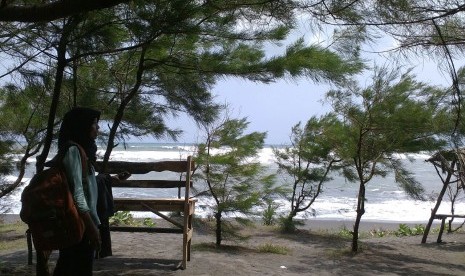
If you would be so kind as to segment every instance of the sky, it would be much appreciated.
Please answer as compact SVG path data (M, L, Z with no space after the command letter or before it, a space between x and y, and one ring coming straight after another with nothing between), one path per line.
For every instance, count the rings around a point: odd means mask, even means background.
M288 144L292 126L300 122L305 123L313 116L320 116L332 110L329 105L323 103L325 93L331 88L329 84L320 83L316 84L309 80L303 78L295 81L280 80L275 83L268 84L254 83L249 81L237 79L227 79L218 83L212 91L216 98L217 102L228 104L232 111L232 117L237 118L246 117L249 122L249 127L245 133L257 131L262 132L267 132L266 145L279 145ZM436 63L427 60L411 59L404 68L412 68L417 80L433 85L448 87L451 82L450 77L441 72ZM201 142L203 137L193 121L185 116L181 116L176 120L172 120L169 126L181 129L185 132L176 142L183 143L194 143ZM395 46L389 43L384 42L385 46L380 46L376 49L365 49L364 58L368 59L368 65L383 65L389 57L382 57L371 52ZM367 86L372 72L368 71L356 77L361 86ZM172 140L160 140L155 142L172 142Z
M320 100L323 99L324 94L329 87L328 85L315 85L310 81L302 80L297 83L283 80L270 84L260 84L242 80L234 79L228 79L217 84L212 91L217 102L223 104L227 104L231 110L230 111L231 118L242 118L246 117L249 124L246 133L257 131L260 132L267 132L266 143L276 145L285 144L289 142L289 138L291 127L300 121L305 122L313 115L321 115L329 111L329 108L324 106ZM185 116L181 116L176 120L171 120L172 127L177 127L184 130L184 134L178 138L178 142L183 143L192 143L201 142L203 137L196 127L195 122Z
M246 117L249 122L249 127L245 133L257 131L262 132L267 132L266 145L279 145L288 144L292 126L300 122L305 123L313 116L320 116L332 110L328 105L323 103L325 93L331 88L328 84L314 84L311 80L287 81L283 80L270 84L262 84L236 79L228 79L217 84L212 91L218 103L227 103L232 110L231 117L238 118ZM176 120L171 120L170 125L183 130L184 134L180 136L177 142L182 143L192 143L201 142L203 137L196 126L194 121L185 116L181 116ZM448 86L451 81L445 76L440 74L432 63L425 64L417 63L414 71L418 80L437 85ZM156 142L173 142L170 140L161 140Z
M303 78L294 81L282 80L269 84L264 84L238 79L231 78L218 82L212 91L218 103L227 104L232 110L232 118L242 118L246 117L249 122L249 127L246 133L257 131L262 132L267 132L265 143L269 145L278 145L289 144L289 140L292 126L300 122L305 123L313 116L323 115L331 110L330 106L323 103L325 93L332 87L328 84L323 83L315 84L310 80ZM445 87L450 86L451 82L450 77L441 73L436 63L428 59L428 55L423 57L413 58L405 64L405 69L412 68L417 80L430 84ZM285 51L286 45L302 37L306 42L323 46L327 45L331 40L323 33L314 33L307 27L308 23L303 16L299 22L299 27L289 35L288 39L281 45L269 45L265 48L268 56L277 55ZM379 53L396 47L395 41L387 37L381 37L373 45L365 45L362 49L362 58L366 59L368 66L389 64L397 58L389 56L381 56ZM180 116L177 120L170 120L170 126L184 130L184 134L178 138L178 143L193 143L202 142L202 134L198 129L193 121L185 116ZM367 86L371 75L371 71L366 71L356 77L362 87ZM162 140L154 141L152 138L151 142L173 142L171 140ZM331 30L326 29L324 33L331 34Z

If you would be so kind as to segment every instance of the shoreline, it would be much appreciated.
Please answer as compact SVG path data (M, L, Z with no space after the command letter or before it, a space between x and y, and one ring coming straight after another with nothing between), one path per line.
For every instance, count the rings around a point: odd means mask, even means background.
M309 230L340 230L345 228L349 230L353 229L354 220L347 219L347 220L323 218L310 218L305 220L299 219L295 220L302 223L298 228ZM362 217L359 228L360 231L381 230L397 230L402 223L410 227L421 225L427 226L428 221L395 221L373 220L365 220L364 221ZM22 222L18 214L0 214L0 223L9 223ZM433 223L432 227L440 226L440 221L436 219ZM155 222L163 222L164 220L160 218L153 218ZM260 223L261 221L255 220L256 223ZM460 225L460 223L454 223L454 224Z

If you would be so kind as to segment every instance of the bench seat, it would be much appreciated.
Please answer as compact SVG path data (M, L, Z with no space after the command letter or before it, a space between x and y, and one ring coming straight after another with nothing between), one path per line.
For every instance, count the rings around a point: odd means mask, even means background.
M114 201L115 210L122 211L147 211L151 212L152 210L163 212L177 212L175 211L183 212L185 207L185 199L155 198L146 198L142 199L134 198L115 198ZM196 199L188 199L189 215L194 213Z
M444 230L445 224L445 220L448 218L453 218L451 219L458 218L465 218L465 215L447 214L435 214L434 216L434 220L435 219L441 220L441 224L440 229L438 234L437 243L441 243L442 241L442 235Z

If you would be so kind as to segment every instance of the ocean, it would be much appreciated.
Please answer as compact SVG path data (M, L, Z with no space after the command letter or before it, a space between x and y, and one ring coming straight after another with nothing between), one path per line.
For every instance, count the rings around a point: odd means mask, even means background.
M366 192L367 200L365 205L366 211L361 221L398 222L404 222L426 224L433 208L438 194L443 186L432 164L424 161L430 156L426 154L415 154L413 155L400 155L407 168L414 173L414 177L422 184L426 192L427 201L413 200L395 183L392 173L383 178L377 177L368 183ZM353 221L356 215L356 198L358 191L358 184L349 182L337 174L333 172L332 179L324 184L323 191L309 210L298 215L298 218L305 219ZM144 162L162 160L178 160L194 154L195 149L194 145L184 144L133 143L129 143L125 147L119 146L114 149L111 156L111 160L119 160ZM20 193L35 171L35 157L28 159L29 163L23 185L12 194L2 199L0 210L12 214L18 214L20 209ZM266 166L269 172L276 172L277 168L271 145L260 151L258 159L262 165ZM148 189L132 189L114 188L114 197L129 197L152 196L152 191ZM210 209L211 199L199 197L196 207L196 216L206 217L213 215ZM280 206L277 213L284 214L289 212L290 204L286 199L276 199ZM455 206L455 214L465 214L465 199L463 193ZM450 199L445 195L438 213L450 213ZM176 196L174 191L173 194L157 195L162 197L171 196ZM99 155L103 156L103 149L99 149ZM16 175L12 175L7 178L16 179ZM149 213L145 213L141 216L149 216ZM255 210L260 213L260 207ZM3 207L8 205L8 210ZM278 181L283 178L277 177Z

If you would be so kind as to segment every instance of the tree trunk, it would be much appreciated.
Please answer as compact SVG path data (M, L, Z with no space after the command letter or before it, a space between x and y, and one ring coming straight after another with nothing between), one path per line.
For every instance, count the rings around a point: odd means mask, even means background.
M223 212L219 211L215 214L216 224L216 244L217 246L221 246L222 236L222 213Z
M425 228L421 243L426 243L427 237L428 235L435 216L439 208L442 201L444 195L450 183L451 178L453 175L452 170L453 172L455 165L455 161L451 164L451 171L448 171L447 170L447 175L445 180L443 182L443 186L439 195L438 196L437 201L434 207L431 211L431 215L429 220Z
M355 222L354 226L354 230L352 234L353 235L352 244L352 252L357 252L358 250L358 237L360 222L362 217L365 212L364 206L365 202L365 185L362 181L360 184L358 197L357 202L357 208L356 213L357 213Z
M44 141L43 145L43 149L41 153L37 158L36 167L36 172L42 171L51 146L54 134L54 129L56 114L58 108L64 75L64 73L67 63L66 55L69 37L72 31L81 20L77 17L73 17L68 23L64 25L60 40L57 49L57 61L54 86L52 100L50 107L49 112L46 135Z
M57 61L55 79L52 101L50 107L46 134L43 145L43 149L41 153L37 158L36 167L36 172L41 172L44 168L44 164L48 155L53 139L56 114L58 108L65 69L67 65L66 55L69 37L72 31L80 21L79 17L74 17L64 25L63 31L57 48ZM48 258L41 258L48 253L38 251L37 256L36 275L48 275Z
M285 233L290 232L291 232L295 230L296 228L293 220L297 213L296 209L293 209L289 214L285 220L285 224L283 229Z
M136 82L132 88L129 93L123 100L118 108L117 112L114 118L112 127L111 127L107 143L107 148L104 154L103 165L105 171L106 163L107 165L111 153L114 147L114 142L116 135L117 130L123 118L125 110L127 106L130 102L137 94L139 90L142 83L142 78L144 71L144 66L145 54L147 50L147 47L143 47L141 52L139 60L138 68L136 76Z
M297 210L295 209L291 211L288 217L289 221L293 221L293 219L297 214Z

